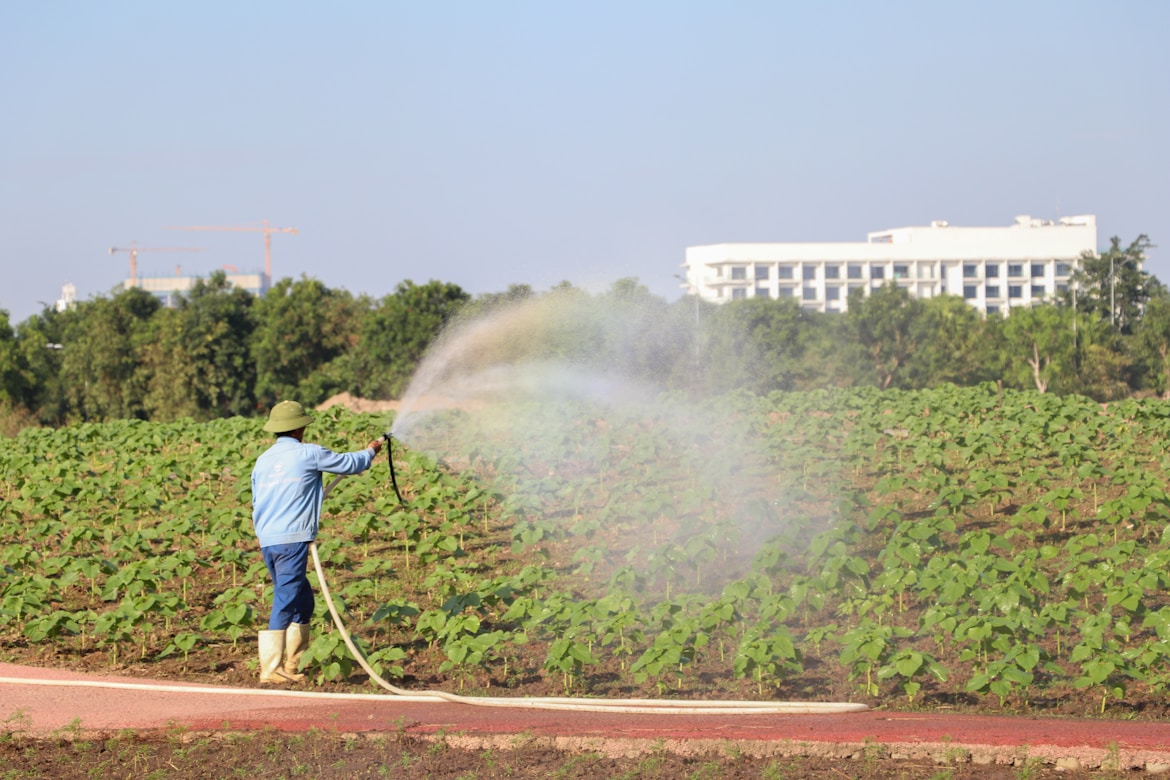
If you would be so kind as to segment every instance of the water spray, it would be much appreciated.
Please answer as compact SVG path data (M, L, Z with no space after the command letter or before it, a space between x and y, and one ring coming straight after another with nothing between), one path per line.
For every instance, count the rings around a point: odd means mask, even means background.
M310 551L321 591L334 625L352 656L375 684L393 694L392 699L431 700L485 707L533 709L622 714L683 714L688 715L741 714L834 714L867 711L869 706L861 703L837 702L785 702L710 700L691 701L655 699L579 699L560 697L542 697L508 698L458 695L439 690L413 691L396 686L382 678L370 665L365 656L355 644L333 601L315 542L310 542ZM322 501L345 476L338 475L324 487ZM390 433L382 435L389 445ZM391 458L391 472L393 476L393 464Z
M635 370L656 326L645 307L623 303L598 308L589 301L573 295L551 295L541 299L503 307L451 324L434 344L410 381L392 426L383 436L388 445L393 434L426 452L434 448L439 430L428 424L448 412L472 414L478 422L488 424L506 440L520 444L539 435L558 436L566 429L526 416L516 404L548 402L557 409L554 419L564 421L563 411L579 403L594 403L611 410L622 407L663 415L658 378ZM315 544L310 547L320 588L334 625L355 660L375 684L393 694L423 696L469 705L618 713L840 713L866 710L865 704L809 702L638 700L472 697L437 691L414 692L394 686L375 673L355 644L334 606ZM675 405L671 431L680 442L692 441L706 429L696 408ZM566 334L577 340L583 332L592 336L586 343L608 345L610 350L563 351ZM711 479L738 490L735 473ZM745 459L726 457L727 463L740 463ZM396 478L391 456L391 481Z

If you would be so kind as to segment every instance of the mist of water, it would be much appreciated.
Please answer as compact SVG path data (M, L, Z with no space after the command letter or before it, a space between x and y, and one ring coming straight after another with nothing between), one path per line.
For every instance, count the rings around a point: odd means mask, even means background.
M656 517L624 517L608 506L607 521L625 523L624 546L663 541L650 525L660 521L668 526L702 502L709 514L720 515L729 533L719 543L735 545L741 557L777 531L765 455L759 441L744 433L721 402L687 397L678 387L694 369L691 334L677 329L693 327L693 317L677 317L677 310L617 296L594 297L570 290L501 305L454 322L436 342L413 377L393 424L392 434L412 448L454 465L471 467L472 452L482 457L490 449L494 485L503 492L536 478L597 485L598 503L619 493L632 499L659 496ZM686 533L704 533L701 523Z

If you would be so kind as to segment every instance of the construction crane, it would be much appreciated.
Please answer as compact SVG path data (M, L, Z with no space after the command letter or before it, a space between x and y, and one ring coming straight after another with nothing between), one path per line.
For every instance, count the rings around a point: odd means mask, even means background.
M297 230L293 228L270 227L268 220L263 220L261 226L241 226L237 227L231 226L226 227L214 226L189 226L167 227L168 230L207 231L252 232L262 232L264 236L265 259L264 272L267 282L271 284L271 234L276 233L284 233L297 234Z
M118 247L111 247L108 252L112 255L118 252L128 252L129 256L130 287L138 287L138 275L137 256L139 252L203 252L205 248L165 247L138 247L136 241L132 241L129 247L122 248Z

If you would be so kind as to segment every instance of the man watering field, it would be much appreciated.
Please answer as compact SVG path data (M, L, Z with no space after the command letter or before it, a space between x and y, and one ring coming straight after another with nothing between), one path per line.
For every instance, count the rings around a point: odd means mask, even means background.
M272 408L263 430L276 434L276 442L257 459L251 478L253 509L253 524L274 589L273 605L268 630L259 632L260 683L285 683L302 680L305 676L298 672L299 660L310 643L309 623L314 610L314 596L307 577L307 568L310 544L316 539L323 496L322 473L357 474L369 468L383 444L382 438L371 441L364 450L345 453L336 453L320 445L303 442L304 431L312 419L297 401L282 401Z

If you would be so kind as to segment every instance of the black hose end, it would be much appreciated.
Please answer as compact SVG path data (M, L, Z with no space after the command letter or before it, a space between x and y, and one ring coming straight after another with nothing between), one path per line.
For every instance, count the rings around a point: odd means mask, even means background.
M391 432L388 431L383 433L381 437L387 446L387 456L389 467L390 477L390 481L396 496L403 507L407 505L401 494L397 484L392 451L392 439Z

